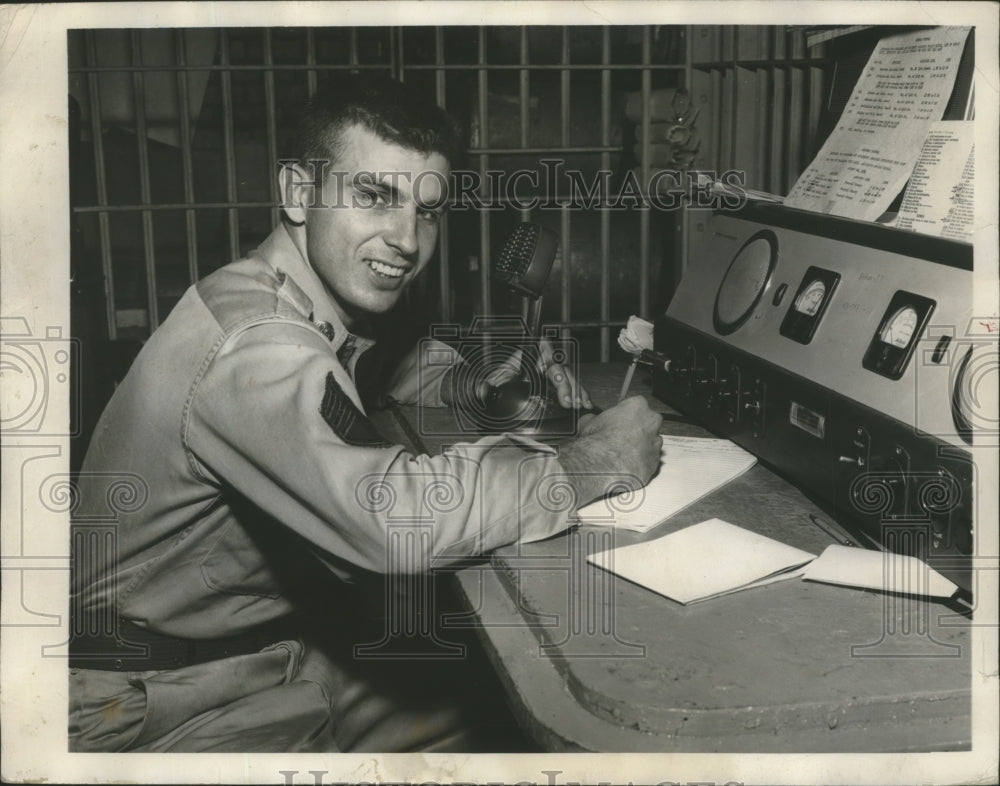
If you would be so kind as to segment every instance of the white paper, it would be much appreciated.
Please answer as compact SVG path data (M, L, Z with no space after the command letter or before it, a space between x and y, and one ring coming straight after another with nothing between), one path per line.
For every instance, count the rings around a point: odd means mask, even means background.
M601 552L588 556L591 563L640 585L685 604L801 575L801 571L792 570L814 559L815 555L718 519L710 519L657 539Z
M829 545L819 557L810 564L803 575L803 580L866 588L884 592L891 592L933 597L950 597L958 590L956 585L915 557L899 554L838 545Z
M720 181L713 181L711 184L711 190L714 195L734 197L741 199L745 198L751 202L758 201L762 201L780 203L784 202L784 197L771 193L744 187L735 187Z
M943 27L892 36L880 41L861 75L836 127L814 160L801 175L784 202L787 206L869 221L875 220L886 210L905 184L914 168L924 140L932 125L941 120L951 95L969 27Z
M928 134L906 189L896 222L898 228L971 242L974 215L973 192L974 162L974 123L970 121L944 121L934 125Z
M647 531L748 470L756 463L756 457L728 440L670 436L664 436L660 469L647 486L635 493L626 493L600 499L580 509L577 514L583 524L614 526L642 532Z

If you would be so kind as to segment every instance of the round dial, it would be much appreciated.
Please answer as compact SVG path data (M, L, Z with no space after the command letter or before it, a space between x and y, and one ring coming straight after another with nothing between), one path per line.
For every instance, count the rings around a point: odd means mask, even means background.
M749 316L768 284L775 260L775 249L769 233L752 238L740 251L733 260L725 275L717 293L715 305L715 326L721 332L726 333L731 332L741 325Z
M795 310L808 316L815 316L819 309L826 293L826 287L823 281L819 279L814 279L803 291L795 301Z
M960 363L955 377L952 395L952 418L958 434L965 443L972 444L974 431L985 432L996 429L995 410L991 411L990 402L996 402L1000 388L1000 359L997 355L995 344L984 342L969 347Z
M879 336L882 341L897 348L904 348L908 346L913 336L913 332L918 322L918 315L914 308L906 306L897 311L889 320Z

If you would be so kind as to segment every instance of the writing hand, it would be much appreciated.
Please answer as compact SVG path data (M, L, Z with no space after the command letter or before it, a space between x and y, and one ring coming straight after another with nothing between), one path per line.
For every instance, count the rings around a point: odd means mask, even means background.
M646 484L659 467L662 445L659 429L662 422L661 416L651 410L643 397L633 396L597 415L584 415L579 422L578 436L560 447L559 460L577 494L577 505L581 506L603 495L611 487L638 489Z

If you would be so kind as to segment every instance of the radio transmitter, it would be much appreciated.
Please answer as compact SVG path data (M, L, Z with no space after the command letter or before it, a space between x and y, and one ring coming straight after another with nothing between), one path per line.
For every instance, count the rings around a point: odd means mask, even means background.
M653 375L656 396L748 449L836 512L839 522L884 548L917 556L970 592L974 472L970 451L973 416L962 393L974 347L965 339L972 316L972 247L968 244L767 204L750 204L737 211L689 211L686 270L666 313L655 320L654 349L668 362Z

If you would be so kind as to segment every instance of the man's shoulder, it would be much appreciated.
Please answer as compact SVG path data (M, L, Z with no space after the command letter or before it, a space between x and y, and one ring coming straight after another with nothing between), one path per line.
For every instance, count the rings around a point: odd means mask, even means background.
M313 304L289 277L277 271L261 256L254 255L226 265L202 279L195 285L199 297L225 333L256 320L277 317L294 321L309 322Z

